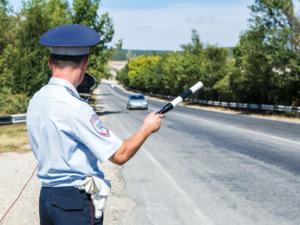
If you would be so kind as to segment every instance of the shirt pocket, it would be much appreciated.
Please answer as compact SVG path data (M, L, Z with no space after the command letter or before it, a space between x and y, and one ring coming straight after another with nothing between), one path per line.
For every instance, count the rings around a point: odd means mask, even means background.
M83 209L83 199L79 198L75 198L65 197L53 194L52 197L51 204L54 206L66 211L70 211L81 210Z

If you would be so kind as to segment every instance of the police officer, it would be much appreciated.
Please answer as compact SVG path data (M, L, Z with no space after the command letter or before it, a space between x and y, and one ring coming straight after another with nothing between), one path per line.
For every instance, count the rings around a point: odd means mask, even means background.
M122 141L108 128L102 122L90 106L80 98L76 89L82 81L87 68L90 48L100 42L100 37L96 31L83 25L74 24L59 26L48 31L39 39L41 44L49 47L51 53L48 64L52 72L52 76L48 84L43 87L34 95L30 101L27 113L27 122L28 134L33 152L38 162L38 176L42 184L39 203L40 225L76 225L103 224L103 217L95 219L93 206L90 195L77 188L87 176L91 176L104 179L104 174L97 166L97 161L103 162L109 160L116 164L121 165L128 161L138 150L146 139L160 128L162 115L153 113L146 116L140 129L130 138Z

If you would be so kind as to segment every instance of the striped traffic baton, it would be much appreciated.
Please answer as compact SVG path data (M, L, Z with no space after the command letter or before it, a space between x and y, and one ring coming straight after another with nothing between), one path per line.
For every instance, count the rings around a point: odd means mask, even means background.
M176 104L177 105L184 100L194 93L198 91L199 89L203 87L203 83L200 81L198 82L190 88L184 91L184 92L169 103L167 104L161 109L156 113L159 114L164 114L175 108Z

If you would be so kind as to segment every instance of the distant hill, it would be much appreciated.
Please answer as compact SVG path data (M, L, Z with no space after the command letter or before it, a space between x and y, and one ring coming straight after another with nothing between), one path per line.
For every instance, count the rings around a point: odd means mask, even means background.
M122 49L120 50L119 50L113 55L111 60L116 61L124 61L129 59L132 58L136 57L140 55L154 55L152 54L161 55L167 54L173 51L154 50L136 50Z
M112 57L111 60L114 61L126 61L129 59L134 58L141 55L162 55L167 54L172 52L174 51L160 50L138 50L120 49L122 50L118 50ZM231 58L233 57L233 48L231 47L227 47L228 51L228 55L230 59Z

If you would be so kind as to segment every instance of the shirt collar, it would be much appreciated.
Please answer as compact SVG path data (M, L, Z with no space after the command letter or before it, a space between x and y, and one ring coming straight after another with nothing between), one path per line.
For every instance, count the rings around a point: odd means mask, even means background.
M55 77L51 77L48 83L50 85L54 85L63 86L67 88L71 89L72 93L73 91L74 93L77 97L80 97L78 92L76 88L68 81L64 79Z

